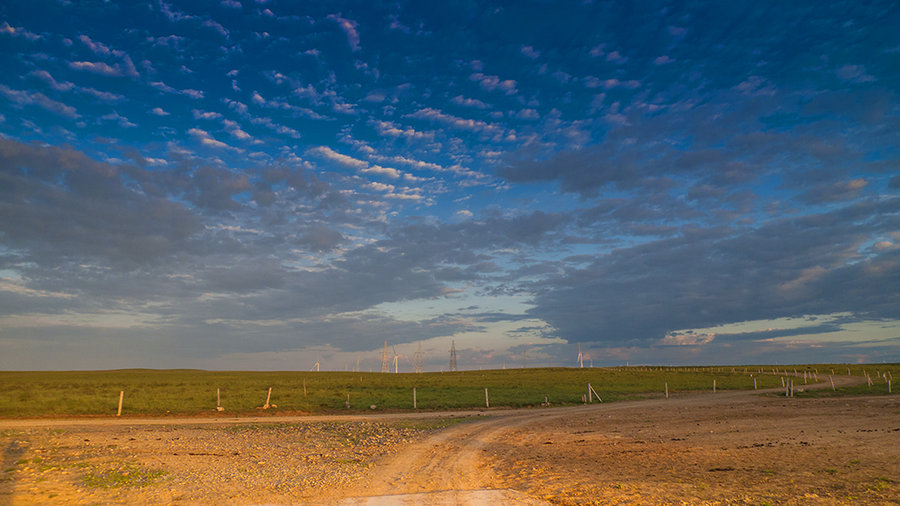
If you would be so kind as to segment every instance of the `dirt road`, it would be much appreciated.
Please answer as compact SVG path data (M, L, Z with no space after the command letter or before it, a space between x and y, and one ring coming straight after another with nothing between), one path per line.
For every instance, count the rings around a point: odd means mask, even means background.
M0 503L31 504L53 501L80 503L225 503L413 504L425 501L434 504L619 504L900 504L900 396L817 399L792 399L749 392L722 392L687 395L664 399L562 408L487 411L488 417L469 412L465 422L447 426L446 414L431 414L432 419L399 417L271 419L200 425L196 419L179 423L131 420L121 425L61 425L23 428L0 422L5 450Z

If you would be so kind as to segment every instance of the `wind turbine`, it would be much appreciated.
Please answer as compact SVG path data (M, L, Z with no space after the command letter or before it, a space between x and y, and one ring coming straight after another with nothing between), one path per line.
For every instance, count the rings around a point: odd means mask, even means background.
M320 362L318 358L317 359L312 369L319 373L320 370Z
M584 357L582 352L580 342L578 345L578 358L577 358L579 365L580 369L584 367L583 363L583 359Z

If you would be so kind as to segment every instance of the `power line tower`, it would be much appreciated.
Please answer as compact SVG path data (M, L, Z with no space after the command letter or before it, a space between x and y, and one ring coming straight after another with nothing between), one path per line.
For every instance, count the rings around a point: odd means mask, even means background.
M451 344L450 355L450 362L449 366L451 372L457 371L457 354L455 346L455 340L452 340Z
M390 369L390 361L388 351L387 343L385 340L382 355L382 362L381 373L388 373Z
M417 350L415 354L415 373L423 373L423 353L421 343L421 341L418 345Z

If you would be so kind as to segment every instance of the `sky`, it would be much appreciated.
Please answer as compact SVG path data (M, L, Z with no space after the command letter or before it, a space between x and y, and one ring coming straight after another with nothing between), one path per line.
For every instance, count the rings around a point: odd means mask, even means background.
M194 368L232 370L380 370L385 341L401 372L411 370L420 346L426 371L447 370L453 344L460 369L577 365L579 345L585 366L849 362L900 362L900 5L893 1L691 2L629 1L294 2L281 0L129 1L11 0L0 7L0 369Z

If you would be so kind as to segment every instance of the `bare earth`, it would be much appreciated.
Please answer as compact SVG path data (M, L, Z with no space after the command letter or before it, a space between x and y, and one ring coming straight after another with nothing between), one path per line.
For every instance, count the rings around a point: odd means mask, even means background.
M291 504L493 504L900 504L900 396L800 399L758 395L753 392L712 392L643 401L513 411L501 410L449 414L465 417L463 422L448 425L448 414L418 414L414 416L324 417L245 419L0 421L0 442L3 452L0 474L0 504L72 503L77 504Z

